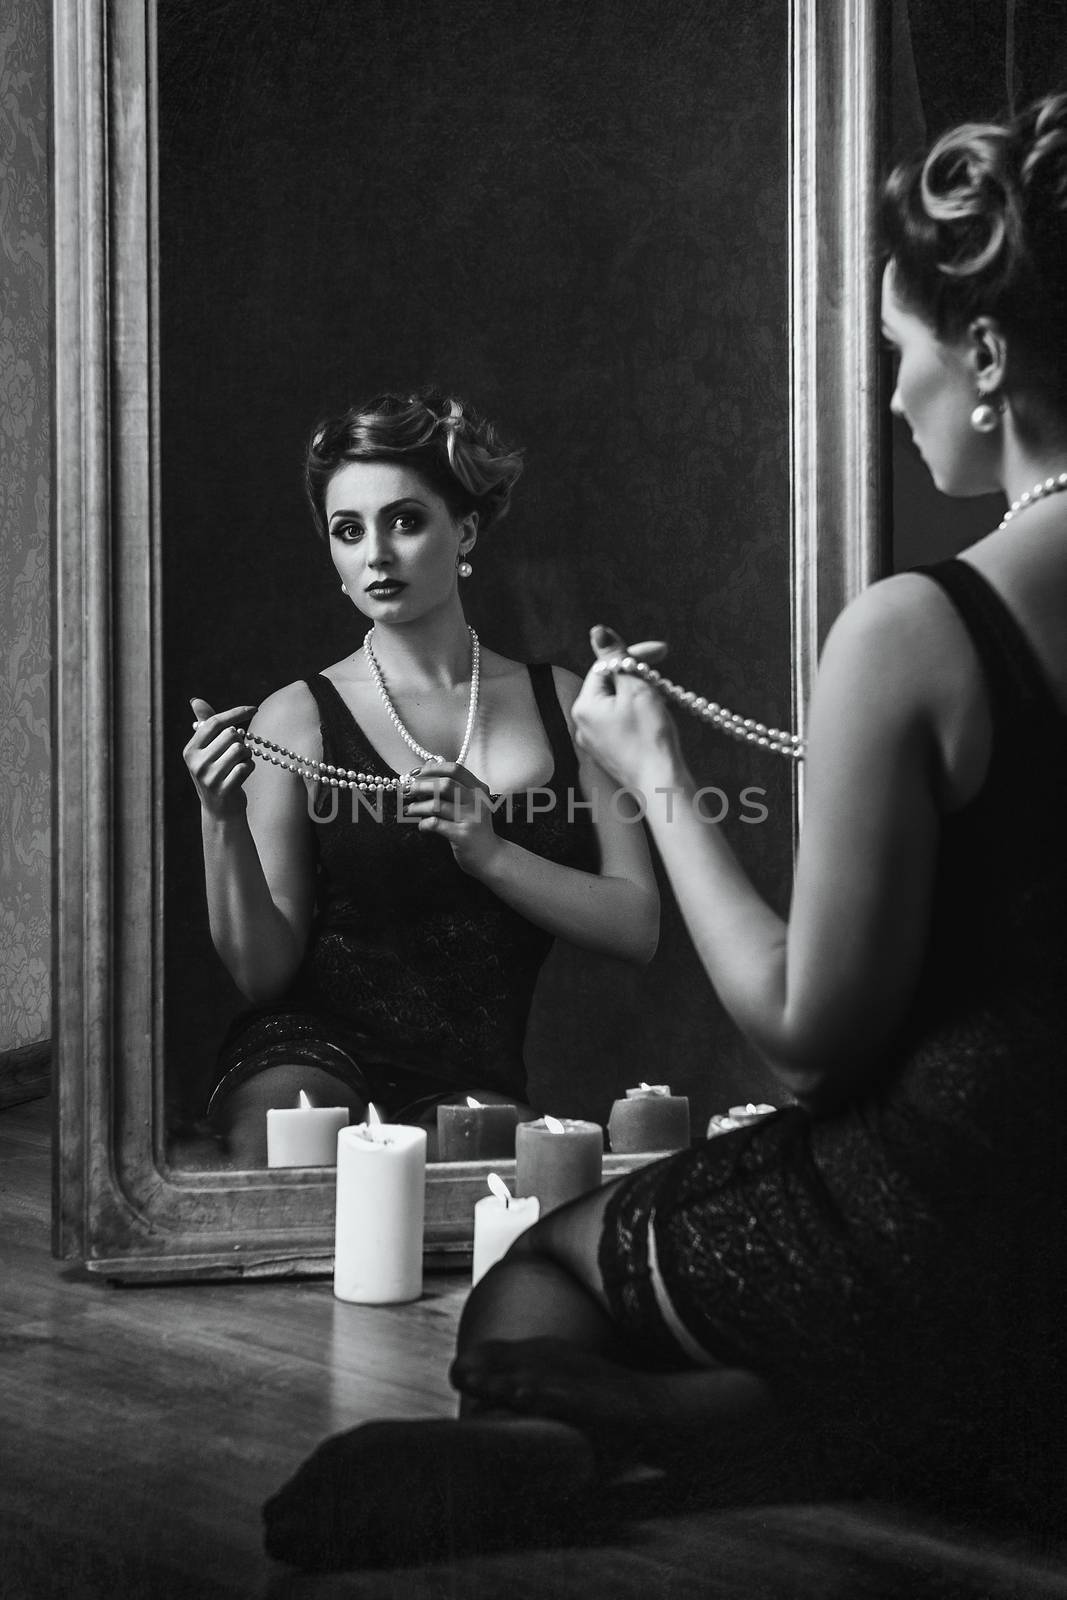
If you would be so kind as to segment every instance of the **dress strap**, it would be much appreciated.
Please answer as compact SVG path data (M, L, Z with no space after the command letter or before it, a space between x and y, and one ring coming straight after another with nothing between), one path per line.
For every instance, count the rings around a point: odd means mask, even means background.
M968 563L956 558L910 569L937 582L953 603L969 633L982 666L989 691L996 726L1009 727L1021 718L1029 720L1047 717L1062 723L1063 715L1032 646L1011 610L985 576Z
M362 728L332 681L321 673L304 680L318 707L323 741L323 761L346 767L370 765L372 770L392 776L392 771L367 738Z
M567 720L559 701L551 662L528 665L528 669L538 711L548 739L554 760L554 783L575 786L577 781L578 762Z

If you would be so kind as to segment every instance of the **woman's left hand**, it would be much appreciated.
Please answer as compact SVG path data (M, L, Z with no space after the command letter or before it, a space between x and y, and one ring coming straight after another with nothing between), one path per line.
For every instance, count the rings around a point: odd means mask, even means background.
M591 631L591 641L599 660L589 672L572 708L578 746L624 787L645 791L673 781L682 759L675 725L662 695L634 675L604 671L607 662L627 654L651 664L663 659L668 647L661 642L647 642L628 646L611 630L600 625Z
M444 762L423 766L410 780L404 795L404 810L407 815L420 818L419 831L437 833L451 845L456 861L463 870L476 876L486 869L501 844L493 826L489 788L466 768L455 763Z

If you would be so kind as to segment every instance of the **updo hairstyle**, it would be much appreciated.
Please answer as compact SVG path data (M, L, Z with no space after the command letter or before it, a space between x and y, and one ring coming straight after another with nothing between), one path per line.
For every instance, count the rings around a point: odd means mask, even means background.
M1003 123L966 123L940 136L926 156L899 165L885 184L882 212L883 233L894 270L894 287L901 300L946 340L961 336L976 316L995 317L1025 363L1025 383L1059 412L1067 411L1067 93L1041 99Z
M325 539L328 535L325 500L328 481L343 464L354 461L396 461L416 472L428 488L440 495L454 519L477 511L479 531L484 532L507 514L513 486L522 471L522 451L505 446L494 426L457 398L432 388L406 394L385 393L319 424L311 435L306 458L305 485L318 533Z

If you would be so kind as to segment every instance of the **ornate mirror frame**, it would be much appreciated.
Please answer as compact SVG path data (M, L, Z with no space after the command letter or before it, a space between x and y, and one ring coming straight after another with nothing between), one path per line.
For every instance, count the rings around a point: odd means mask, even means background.
M54 966L57 1120L54 1249L96 1273L123 1279L320 1274L331 1268L333 1170L206 1172L170 1168L162 1155L162 879L160 587L154 194L154 10L152 0L54 0L55 375ZM884 13L875 0L783 0L790 12L790 372L792 667L795 725L800 732L821 639L842 606L883 569L877 287L873 228ZM431 1168L427 1194L427 1248L443 1257L469 1249L473 1200L485 1192L483 1164Z

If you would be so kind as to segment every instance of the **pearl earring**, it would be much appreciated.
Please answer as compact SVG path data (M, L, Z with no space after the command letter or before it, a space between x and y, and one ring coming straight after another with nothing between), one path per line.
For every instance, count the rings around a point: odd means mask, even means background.
M457 564L457 569L458 575L462 578L467 578L472 574L473 568L470 562L465 559L461 559Z
M971 427L977 432L986 434L991 433L999 426L1000 419L997 407L987 401L980 401L972 411L970 418Z
M341 593L347 596L348 592L345 583L342 582L341 587Z

